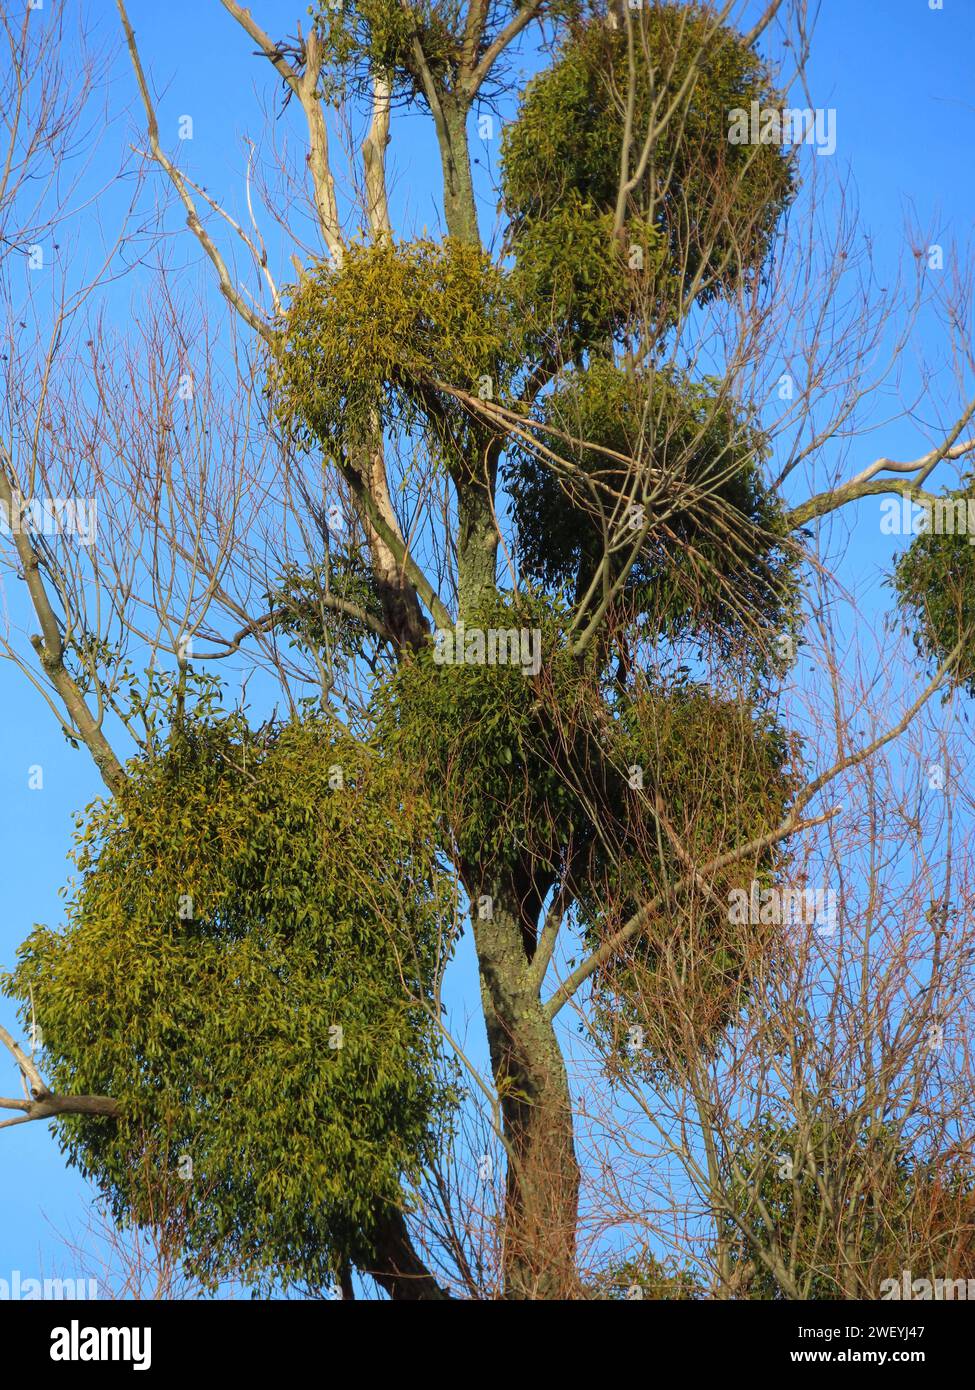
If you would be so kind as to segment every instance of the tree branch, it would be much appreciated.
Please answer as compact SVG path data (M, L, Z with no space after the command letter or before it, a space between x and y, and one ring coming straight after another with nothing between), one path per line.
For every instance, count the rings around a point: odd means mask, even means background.
M22 1110L23 1114L17 1118L0 1122L0 1129L66 1114L86 1115L94 1117L118 1118L122 1112L120 1105L110 1098L102 1096L70 1096L47 1093L30 1102L0 1097L0 1108Z
M308 164L312 175L316 207L323 238L335 264L341 265L344 255L344 246L338 212L334 179L330 166L327 128L317 90L324 55L318 35L313 28L305 41L305 68L300 75L283 56L270 37L253 18L250 12L234 0L220 0L224 7L252 39L298 99L305 114L309 138Z
M543 11L545 0L532 0L532 3L525 4L501 31L486 49L479 62L462 85L468 101L472 100L487 77L498 58L514 40Z
M188 190L186 180L161 148L157 121L135 40L123 0L116 0L138 86L147 118L150 149L154 158L167 174L187 211L187 223L216 269L221 291L245 321L267 341L273 341L273 333L269 325L246 302L233 283L223 257L201 223L196 206Z
M447 628L453 626L449 613L423 572L409 553L393 517L384 515L384 509L353 465L347 460L340 465L341 471L365 514L364 518L394 558L401 573L408 578L415 591L426 605L438 627ZM388 502L388 490L385 495Z
M96 1116L118 1117L122 1108L112 1099L102 1096L72 1096L56 1095L49 1091L36 1065L8 1031L0 1024L0 1040L13 1056L19 1068L29 1083L33 1098L29 1100L0 1097L0 1109L24 1112L14 1119L0 1122L0 1129L64 1114L80 1114Z
M390 140L391 82L387 73L374 72L373 80L372 119L362 148L367 204L367 213L374 238L379 241L391 238L392 234L386 179L386 150Z
M91 712L79 688L64 664L64 645L61 630L41 575L41 561L33 540L15 515L14 497L10 479L13 473L12 461L4 447L0 456L0 508L6 511L14 543L23 571L32 605L41 627L41 634L35 634L30 639L45 674L62 702L71 722L72 732L86 744L104 781L111 791L117 792L125 780L124 770L102 730L101 723Z
M913 461L894 461L882 456L848 482L811 498L790 511L787 518L793 526L799 527L815 517L826 514L848 503L870 495L897 494L930 505L935 501L934 497L920 490L934 468L942 461L953 461L975 451L975 436L958 442L959 436L975 414L975 399L966 408L942 445ZM913 473L910 479L882 478L877 475L884 473Z
M233 638L225 639L208 635L206 640L220 643L226 650L216 653L196 653L196 660L220 659L233 654L248 637L271 631L296 614L294 609L282 606L247 624ZM393 636L382 621L355 603L330 594L320 594L309 600L308 606L312 609L318 604L339 615L346 616L367 626L379 639L392 642Z

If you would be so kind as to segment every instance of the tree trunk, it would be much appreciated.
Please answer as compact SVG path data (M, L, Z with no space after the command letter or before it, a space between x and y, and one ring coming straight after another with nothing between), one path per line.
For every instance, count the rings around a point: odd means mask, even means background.
M579 1170L574 1147L572 1109L566 1069L552 1023L543 1013L539 987L532 977L525 949L520 915L502 893L494 893L490 917L474 922L482 995L495 1081L500 1096L508 1162L503 1261L505 1296L514 1299L568 1299L578 1294L575 1253L579 1187Z
M494 478L492 473L488 486L472 480L458 480L458 552L462 560L458 569L458 614L466 621L472 617L485 597L496 592L498 530L492 505Z
M444 187L444 207L449 235L478 246L480 241L466 126L469 106L467 99L444 90L440 95L442 120L438 122L438 134L442 163Z
M490 893L492 907L486 918L476 913L474 927L483 1007L507 1153L503 1264L505 1296L514 1299L557 1299L575 1296L578 1291L575 1250L580 1175L574 1147L572 1106L565 1065L553 1026L541 1007L540 988L530 970L531 945L524 935L520 896L511 878L472 891L484 878L483 867L468 866L464 877L473 900ZM493 505L498 455L487 449L483 474L473 462L467 475L454 475L458 504L458 617L468 621L496 586L498 531ZM469 103L465 96L442 89L433 105L444 175L444 204L449 236L481 246L466 127Z

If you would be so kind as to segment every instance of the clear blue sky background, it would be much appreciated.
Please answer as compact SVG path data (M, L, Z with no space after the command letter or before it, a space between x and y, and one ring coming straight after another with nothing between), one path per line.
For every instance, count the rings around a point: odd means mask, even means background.
M928 0L823 0L808 77L813 104L837 108L838 162L852 171L864 228L872 235L881 267L893 269L902 254L905 216L940 233L934 239L969 241L975 219L975 103L971 78L975 48L975 0L945 0L942 12L929 10ZM73 814L102 790L87 752L70 750L41 700L12 666L0 666L0 809L5 893L0 926L0 967L7 967L33 922L62 920L57 890L65 881ZM192 113L195 130L184 164L193 177L235 206L242 186L241 136L260 130L256 92L267 98L278 89L250 44L214 0L131 0L130 13L155 90L166 92L159 105L162 128L174 131L178 115ZM73 1271L58 1234L68 1234L83 1221L88 1189L67 1169L47 1128L34 1123L0 1133L0 1279L19 1269L24 1277ZM397 137L397 211L434 226L439 175L423 120L417 115ZM863 582L889 571L895 542L880 535L875 502L862 504L840 574ZM897 458L913 458L929 447L926 438L910 425L895 424L853 447L854 472L882 453ZM251 0L254 14L272 35L292 34L305 9L286 0ZM128 130L124 122L107 136L92 177L109 174ZM132 73L121 55L113 73L115 107L120 109L133 99ZM84 0L106 39L116 34L115 8L108 0ZM919 358L940 361L944 345L932 329L918 338ZM119 322L139 308L128 286L109 302ZM0 1057L0 1092L17 1094L15 1070ZM43 765L44 790L28 790L28 767ZM1 1003L0 1022L13 1027L13 1010ZM460 967L470 982L470 960ZM12 12L24 1L9 0Z

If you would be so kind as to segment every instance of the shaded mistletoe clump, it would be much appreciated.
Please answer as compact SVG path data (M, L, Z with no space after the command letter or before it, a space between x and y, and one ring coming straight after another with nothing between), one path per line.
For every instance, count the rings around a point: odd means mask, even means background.
M522 564L528 574L583 598L604 566L611 586L623 576L621 602L631 616L650 614L662 637L710 631L726 645L749 643L754 653L796 621L798 553L789 540L783 507L762 476L768 446L760 429L722 396L715 381L694 382L671 371L634 372L596 358L582 371L569 372L537 408L546 457L520 445L509 452L506 477L513 497Z
M619 712L618 756L627 773L627 798L611 854L601 852L590 866L586 887L579 894L579 921L594 950L630 931L593 979L596 1025L608 1042L612 1070L678 1069L692 1052L715 1046L758 982L773 969L784 942L779 925L731 921L731 890L756 879L766 884L785 868L788 852L761 843L769 827L783 822L800 783L802 747L771 715L741 698L727 699L685 677L668 683L642 681Z
M931 526L916 537L896 565L892 581L900 609L910 627L916 651L933 669L940 665L959 647L950 675L952 680L975 695L975 553L969 519L975 511L971 486L936 498L931 508Z
M629 256L633 246L643 250L643 274L654 284L655 334L670 326L684 296L703 302L733 290L765 265L779 218L794 194L794 165L788 154L772 146L738 147L727 140L729 110L781 103L763 63L733 28L717 25L712 12L699 5L660 5L631 27L610 27L600 17L571 25L553 64L528 84L516 119L504 128L502 189L525 293L541 317L559 328L561 341L574 330L579 346L625 326L627 303L609 229ZM627 190L620 196L621 151L627 152ZM596 231L602 238L602 253L593 258Z

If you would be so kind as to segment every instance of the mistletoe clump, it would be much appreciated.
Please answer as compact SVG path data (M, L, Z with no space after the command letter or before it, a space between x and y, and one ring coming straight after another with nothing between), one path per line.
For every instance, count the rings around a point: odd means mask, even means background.
M721 1223L730 1262L747 1298L762 1300L802 1299L825 1300L884 1296L884 1284L906 1267L948 1280L971 1277L973 1266L972 1216L975 1209L975 1191L968 1162L955 1156L924 1154L905 1131L903 1113L893 1113L882 1123L872 1122L862 1111L845 1111L827 1097L805 1096L803 1123L796 1123L795 1112L765 1113L740 1132L727 1162L724 1182L731 1212ZM784 1256L777 1268L764 1256L776 1249ZM791 1286L785 1286L779 1272L787 1273ZM849 1260L849 1249L857 1250L856 1262Z
M782 821L801 782L801 745L770 715L741 699L726 699L685 677L667 684L641 681L635 694L620 707L617 755L629 774L624 834L601 836L579 900L580 924L594 947L616 936L641 913L640 928L595 978L596 1025L610 1046L612 1067L633 1070L674 1068L690 1049L715 1046L761 975L775 964L780 929L769 924L732 922L730 890L754 879L765 882L786 863L784 851L760 847L742 852ZM736 770L733 785L726 775L730 765Z
M955 653L950 679L975 696L975 545L970 520L975 514L975 500L970 482L964 490L946 493L932 503L928 526L917 535L896 565L892 583L902 613L910 623L914 645L919 655L932 667L939 666Z
M79 872L63 930L34 929L6 990L31 1004L43 1029L45 1071L57 1092L110 1095L122 1107L119 1121L69 1117L60 1131L69 1157L108 1194L118 1221L162 1226L195 1275L210 1284L230 1275L259 1286L275 1281L320 1289L348 1258L368 1261L375 1226L429 1159L434 1114L443 1114L444 1094L438 1071L434 990L449 907L430 859L428 810L421 795L391 775L329 719L309 720L254 733L235 716L207 721L185 718L159 755L130 763L128 782L116 798L93 805L79 827L76 861ZM181 1193L172 1210L160 1209L159 1193Z
M424 88L422 69L417 56L420 50L427 71L441 81L450 81L461 59L462 42L451 19L450 8L429 0L406 7L388 0L326 0L310 9L328 60L323 66L322 97L336 104L349 92L368 91L372 73L381 72L397 95L411 101L422 95Z
M529 851L540 877L553 874L566 841L585 824L585 812L565 770L572 754L563 747L562 729L593 690L592 666L581 668L568 651L564 630L565 614L558 602L535 591L497 595L468 615L465 626L449 634L452 660L444 661L434 642L407 661L378 694L377 709L381 739L386 756L422 767L440 818L443 844L455 844L464 862L493 867L513 866ZM507 634L528 641L530 660L490 664L480 645L488 638L507 648ZM573 735L577 755L596 738L596 725L582 723Z
M568 189L552 215L527 219L512 236L515 254L510 289L538 341L554 341L558 355L572 359L639 317L659 319L674 301L674 282L667 269L667 245L661 230L637 214L629 218L624 235L616 233L614 212L598 208L575 189Z
M580 291L592 275L585 324L611 332L621 326L619 284L607 279L576 230L579 221L609 217L624 246L645 250L657 295L669 279L670 292L657 309L656 331L666 328L687 293L700 303L734 290L764 265L779 218L793 195L793 163L789 156L773 146L735 146L728 141L728 112L752 103L781 105L765 65L734 29L716 24L713 13L702 5L655 5L633 17L630 25L612 27L599 17L571 25L554 64L528 83L517 118L504 129L502 180L504 204L511 220L513 245L527 283L548 284L540 248L564 240L561 276L572 274ZM620 206L621 153L628 152L628 179L634 183Z
M687 882L687 863L705 865L749 844L782 820L798 784L800 748L771 717L742 700L720 700L713 691L684 679L667 685L641 677L632 687L612 689L598 653L581 660L574 656L558 601L536 594L503 595L478 616L485 629L535 626L542 640L539 673L475 662L438 663L434 644L416 654L389 680L377 700L380 737L386 756L415 765L434 792L441 844L478 875L467 888L490 883L501 869L517 877L537 909L550 890L565 895L582 938L593 951L617 934L646 903L658 904L627 947L594 980L598 1023L619 1062L628 1026L639 1022L646 1037L641 1062L672 1063L691 1020L698 1043L714 1043L775 951L775 929L760 923L743 926L730 920L730 889L757 876L765 882L780 859L767 850L752 851L710 874L703 899L696 881ZM726 780L729 765L736 767L733 787Z
M523 567L534 579L584 595L601 565L608 565L610 582L629 565L623 594L637 612L651 613L661 633L710 632L726 644L745 641L760 655L761 637L792 625L797 591L797 554L787 545L787 526L780 501L761 476L768 445L759 428L735 409L713 381L694 382L676 372L624 370L612 362L594 358L584 372L570 372L538 408L544 454L518 446L509 452L507 469Z
M425 423L452 459L462 455L470 426L468 414L442 386L457 388L473 396L498 397L505 391L518 358L518 341L502 274L482 250L450 237L441 243L423 240L401 244L351 245L340 268L324 261L295 288L271 371L271 386L279 417L290 425L296 437L321 446L330 457L353 448L376 429Z

